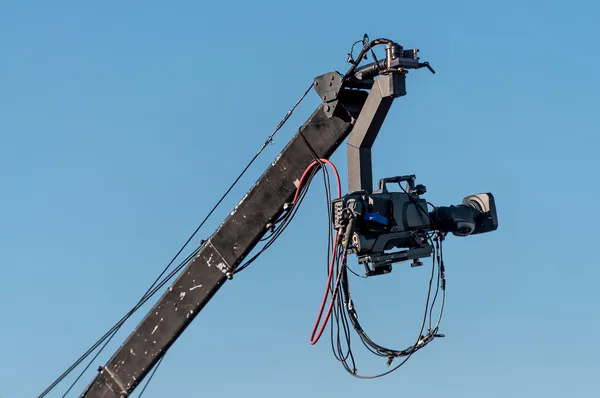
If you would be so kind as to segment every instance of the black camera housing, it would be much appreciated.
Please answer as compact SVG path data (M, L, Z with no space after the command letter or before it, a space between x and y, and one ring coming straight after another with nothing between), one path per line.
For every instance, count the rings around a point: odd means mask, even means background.
M468 206L476 210L474 218L475 224L475 230L470 235L495 231L498 227L498 222L496 208L495 199L492 193L484 193L480 194L476 194L465 197L462 204Z
M359 263L364 263L368 275L376 275L391 272L391 264L413 259L413 265L422 265L417 259L431 256L433 250L429 238L429 233L436 231L462 236L484 233L496 230L498 225L495 200L491 192L466 196L461 205L436 207L429 213L426 200L420 197L427 191L424 185L415 185L415 175L388 178L380 180L378 189L370 193L363 191L356 191L336 200L332 201L332 221L336 229L346 228L349 218L354 218L353 229L350 237L349 252L357 255ZM403 192L389 192L386 186L391 183L398 184ZM407 188L402 187L402 183L406 183ZM394 249L401 251L389 252Z

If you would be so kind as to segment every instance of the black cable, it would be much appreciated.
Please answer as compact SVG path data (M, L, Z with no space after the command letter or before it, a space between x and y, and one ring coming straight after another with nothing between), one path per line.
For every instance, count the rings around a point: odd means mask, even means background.
M336 276L340 271L340 258L342 258L342 291L335 298L337 302L333 306L333 317L330 329L332 350L335 358L342 363L344 368L353 376L363 379L371 379L381 377L390 373L403 366L414 353L425 346L435 338L440 323L444 305L445 289L441 281L442 269L441 253L438 253L436 244L433 254L431 276L429 282L426 301L422 323L418 338L414 345L404 350L391 350L378 345L371 340L358 322L356 311L349 292L348 271L359 277L361 276L347 266L345 251L341 254L336 246L336 253L335 270ZM401 363L389 370L378 375L368 376L357 375L356 363L352 352L349 325L352 323L364 346L375 355L389 358L389 365L393 359L400 356L404 357ZM438 295L441 284L443 291L442 305L436 327L432 330L432 313ZM401 184L399 185L413 203L429 218L433 226L434 222L428 212L420 206ZM438 266L436 291L430 307L433 279L436 273L436 258ZM319 162L318 156L303 135L301 135L314 158ZM332 278L329 288L332 293L338 288ZM429 318L429 329L427 335L423 335L424 328ZM433 246L432 236L434 232L426 235ZM328 221L331 221L330 209L328 205ZM345 338L345 348L342 342ZM326 193L329 192L326 185ZM329 204L330 198L326 198ZM351 364L347 363L350 358ZM428 202L434 209L436 208Z
M351 47L350 53L348 53L348 61L349 63L353 63L355 62L354 55L354 47L357 45L355 44L362 43L364 47L368 44L369 40L369 36L365 33L362 39L354 42Z
M296 202L291 210L282 218L280 223L274 230L267 243L263 247L260 252L240 268L244 268L251 262L255 260L261 254L272 245L287 228L291 222L295 217L298 211L306 196L313 179L317 171L318 170L312 170L310 174L306 183L301 188L301 192ZM235 271L242 271L239 269Z
M345 308L345 301L343 297L344 293L343 287L336 298L336 304L332 307L336 310L334 313L336 324L337 335L336 340L336 344L334 345L332 340L332 349L334 353L334 357L343 364L344 368L351 372L356 370L356 361L355 361L351 346L351 336L349 324L347 317L347 312ZM345 252L339 244L336 253L336 276L340 271L340 267L345 267ZM343 332L346 345L346 351L344 349L340 335L340 328ZM341 284L347 283L347 274L342 271L342 277ZM331 290L335 289L335 282L331 281ZM348 366L347 359L350 359L352 365L352 369Z
M352 349L350 327L351 322L348 318L348 311L346 306L348 306L350 302L347 296L347 290L343 287L348 284L348 276L346 271L347 267L347 263L343 263L342 265L344 268L342 279L342 290L338 298L338 304L342 312L342 325L344 332L344 336L346 340L346 344L348 348L348 355L351 361L351 368L346 361L342 361L343 366L348 372L355 373L357 372L356 363ZM347 253L342 253L343 256Z
M427 343L423 344L419 348L419 342L423 340L423 332L426 323L430 297L434 274L435 268L436 267L432 266L432 273L430 279L424 315L421 328L416 343L412 346L416 349L412 349L410 353L406 356L404 358L401 363L400 363L393 368L385 372L372 376L362 376L351 372L352 376L362 379L372 379L381 377L389 374L393 372L398 369L405 364L416 351L426 345ZM435 260L433 262L435 265Z
M309 175L308 180L301 188L301 192L296 203L291 210L282 217L282 222L276 227L266 243L263 246L256 254L236 269L233 273L234 275L244 270L264 253L278 238L288 226L294 218L308 191L310 185L314 176L318 170L314 168Z
M383 69L379 63L379 60L378 60L376 55L372 47L371 47L370 51L372 55L374 61L377 68L377 69L381 71Z
M412 194L407 191L402 185L403 184L399 183L398 184L402 190L406 193L410 201L427 216L431 223L431 226L434 228L435 224L431 216L427 210L422 208L414 199Z
M287 121L297 107L311 90L313 86L311 82L311 84L304 93L278 124L272 134L268 136L265 142L230 186L213 207L177 253L167 265L147 290L134 308L106 334L89 349L72 365L62 374L43 392L37 398L43 398L63 380L109 336L112 330L116 327L116 329L109 338L109 342L125 321L139 308L139 305L146 297L179 256L226 197L237 184L242 177L268 145L272 142L274 137ZM94 358L95 359L107 344L105 344ZM73 386L71 386L68 391L70 391ZM76 381L82 376L80 375ZM84 371L89 367L89 364Z
M360 63L365 56L366 53L374 47L378 45L385 44L393 44L393 42L387 39L380 38L372 41L364 45L358 57L354 61L349 69L344 76L344 80L348 79L353 74Z
M332 306L332 311L335 319L331 320L330 329L332 350L335 358L345 364L346 360L350 358L354 366L355 363L351 349L350 330L341 299L342 291L339 291L334 299L337 301ZM300 133L302 138L312 155L314 160L323 170L327 206L328 222L333 223L331 210L331 189L328 169L323 163L304 135ZM333 242L336 251L334 255L335 272L332 268L331 272L336 275L340 275L340 266L345 267L345 252L337 251L338 247L337 242ZM332 226L329 223L328 235L328 248L326 262L326 274L330 272L329 257L333 252L331 247L332 235ZM332 295L339 290L339 286L341 280L335 281L332 277L328 288ZM346 341L347 350L345 353L341 343L340 332L340 318ZM337 344L337 349L333 342L334 330L334 321L336 324L337 336L336 340ZM341 266L340 261L344 263ZM346 274L342 273L342 277Z
M367 276L358 274L357 272L353 270L349 267L348 266L348 271L349 271L354 275L360 278L364 279L368 278Z
M45 396L63 380L82 362L104 342L107 338L111 338L133 313L149 300L164 284L174 276L174 271L169 276L165 277L162 282L157 285L156 287L148 291L145 297L127 313L81 356L65 371L43 392L37 398L41 398ZM191 254L177 267L176 271L182 268L195 254L200 249L198 248Z
M138 398L140 398L142 397L153 378L161 364L164 358L164 354L159 361L157 363L154 368L152 372L149 376L143 388L138 396Z
M355 62L354 57L354 49L355 45L362 42L362 40L358 40L352 44L350 52L348 54L348 61L349 63L353 63Z
M370 379L384 376L398 369L417 351L433 340L441 319L441 312L435 329L431 329L432 311L435 305L440 285L441 266L440 255L436 250L432 259L432 267L422 323L418 338L414 345L402 351L388 349L380 346L373 342L364 331L357 320L357 314L350 296L347 271L357 274L347 266L346 252L340 252L340 245L336 241L335 268L335 275L339 274L341 266L342 282L342 291L335 297L336 303L332 306L333 317L330 329L332 350L335 358L342 363L344 368L355 377L366 379ZM371 352L376 355L389 358L389 364L393 358L401 356L405 357L401 363L388 371L374 376L367 376L357 375L356 364L352 351L349 324L352 323L364 346ZM436 273L436 258L438 266L438 278L435 296L430 307L433 279ZM332 293L337 290L339 281L334 282L333 277L330 283L329 289ZM430 325L428 334L424 336L423 332L428 319ZM309 149L316 159L316 154L305 139ZM400 185L407 195L414 201L410 194ZM330 218L330 209L328 205L328 218ZM430 236L428 236L432 245L434 244ZM328 190L326 181L326 195ZM326 199L330 204L330 198ZM423 209L417 204L419 208Z
M341 302L338 297L334 306L332 307L334 319L330 324L331 344L332 351L336 360L343 361L348 358L351 346L347 345L347 353L345 354L341 344L340 333L340 319L343 321L342 317L345 312L343 308L340 304ZM334 254L335 274L339 274L339 259L340 261L339 252L340 246L336 245L334 249L336 251ZM331 292L334 288L334 282L332 278L330 282L329 287ZM338 332L334 340L334 330ZM329 273L329 260L328 258L327 268ZM345 339L348 343L348 338ZM336 344L333 343L335 339ZM335 321L335 327L333 326Z
M328 235L328 239L326 263L326 274L330 272L330 261L333 261L335 268L331 270L332 273L339 275L341 256L337 242L333 242L334 246L331 246L332 240L331 188L329 171L323 163L304 135L301 132L301 137L304 141L312 155L314 160L323 171L323 177L327 209ZM347 323L341 316L345 312L340 304L339 298L341 293L336 295L337 302L332 305L333 319L331 320L330 329L331 338L330 342L336 359L343 362L349 357L353 360L352 353L350 349L350 330ZM341 343L339 323L342 318L342 329L345 335L348 349L345 353ZM336 283L332 277L328 287L329 291L333 295L336 290ZM334 342L334 322L338 325L337 330L337 350ZM333 260L329 258L333 255Z
M441 254L439 248L439 237L436 237L435 244L436 244L434 254L438 265L436 290L433 298L431 307L429 313L429 329L431 332L432 326L432 315L433 311L438 295L441 283L441 263L440 258Z
M438 317L438 321L435 330L437 330L441 321L445 305L446 285L446 280L444 260L443 253L443 246L444 234L440 238L440 257L439 272L441 276L442 301L440 308L440 312Z
M287 227L295 216L303 200L314 177L319 170L323 170L324 185L326 194L326 199L328 215L328 220L331 220L331 210L330 206L331 200L331 192L329 173L327 169L312 147L310 145L301 131L300 135L306 144L318 166L313 168L310 173L307 182L300 187L301 191L297 201L292 208L277 220L278 225L269 236L264 237L259 241L266 241L265 245L252 257L236 269L233 273L236 274L244 270L270 247ZM328 239L328 250L332 247L330 245L332 238L330 227Z
M363 379L370 379L384 376L396 370L400 367L417 351L425 346L435 338L441 319L441 315L444 305L444 298L442 300L442 306L436 327L432 330L430 325L429 331L426 336L423 334L428 318L431 322L431 316L430 304L433 280L436 269L436 259L438 266L438 280L442 272L443 265L441 259L441 253L438 255L436 250L432 259L432 266L423 318L421 327L418 338L414 345L405 350L400 351L387 349L376 344L368 337L358 322L357 315L350 293L347 271L347 266L343 268L342 294L344 298L338 297L337 308L341 308L340 304L348 306L344 317L339 317L338 311L334 311L334 317L336 321L337 333L337 349L332 340L332 348L336 359L340 360L347 371L354 376ZM340 319L345 319L349 316L350 320L366 348L376 355L389 358L389 365L394 357L405 356L402 362L386 372L372 376L366 376L358 375L356 371L356 363L354 362L350 344L348 344L349 350L347 355L343 353L340 335ZM350 356L352 359L351 367L345 359ZM333 330L334 326L332 324L332 339L334 335ZM446 292L443 290L443 298ZM433 247L433 241L430 239L431 243ZM350 343L348 337L346 342ZM444 288L442 281L442 289ZM435 305L435 301L431 306Z
M84 369L82 370L78 376L72 383L62 396L62 398L65 398L69 392L70 392L85 373L97 358L103 351L118 331L120 327L119 325L119 328L115 329L110 336L106 340L104 344L91 360L88 363Z
M105 342L104 344L69 388L63 397L73 388L76 383L83 375L93 362L100 354L116 334L120 328L129 318L136 311L142 306L173 278L184 266L188 264L197 253L201 247L198 247L160 282L153 288L147 292L146 296L133 308L100 339L98 341L90 352L86 356L86 357L101 344ZM75 366L82 362L86 358L81 358Z
M429 313L429 334L437 334L442 317L445 305L445 299L446 281L443 257L443 241L445 237L444 233L439 233L435 239L436 247L434 254L438 265L437 270L438 280L436 290ZM432 330L431 324L432 318L432 314L440 288L442 291L442 301L440 306L440 310L436 324L436 325Z
M389 357L393 357L406 356L416 348L413 346L403 350L396 350L383 347L377 344L371 340L358 321L358 316L355 309L351 309L351 315L354 315L353 320L353 325L363 341L377 351L378 355L383 356ZM432 262L432 274L435 270L435 257ZM428 295L431 291L431 284L430 289ZM427 313L425 316L427 320ZM349 297L351 295L348 293Z
M129 318L135 312L153 296L161 288L181 269L195 256L199 249L199 247L176 267L175 271L173 271L155 287L152 286L145 294L132 310L131 310L97 342L101 344L104 340L104 344L100 349L80 373L61 398L65 398L72 389L85 373L110 342L122 326ZM159 281L157 280L152 284L155 285Z
M313 86L311 82L311 84L300 98L296 102L294 105L286 114L276 127L272 134L268 136L264 144L249 162L227 190L213 207L188 240L184 246L185 247L206 222L226 197L239 181L246 172L265 149L272 141L277 132L281 129L297 107L311 90Z

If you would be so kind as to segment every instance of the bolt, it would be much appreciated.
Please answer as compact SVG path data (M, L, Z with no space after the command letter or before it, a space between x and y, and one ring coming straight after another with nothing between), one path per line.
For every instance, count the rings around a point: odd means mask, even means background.
M327 98L325 94L323 97L323 100L326 100Z
M334 84L331 82L329 82L329 86L332 86Z
M330 106L328 105L326 105L325 110L328 111L330 110Z
M315 86L318 86L318 82L316 80L314 83Z
M331 80L334 80L335 77L332 75L331 78Z

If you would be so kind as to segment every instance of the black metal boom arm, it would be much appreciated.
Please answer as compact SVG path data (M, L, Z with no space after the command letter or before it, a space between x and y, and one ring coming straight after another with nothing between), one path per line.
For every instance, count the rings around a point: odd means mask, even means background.
M220 226L207 240L193 260L188 265L108 362L99 372L82 396L88 398L115 398L128 397L135 388L226 281L228 277L268 231L266 225L275 221L282 212L284 204L291 201L302 173L314 159L311 147L318 157L329 158L349 134L357 115L356 110L361 110L367 95L364 91L342 89L338 96L340 101L331 117L325 114L325 104L320 105Z
M199 313L268 231L267 225L274 222L282 214L284 204L291 202L301 175L315 157L329 158L352 131L354 138L349 139L350 185L353 189L367 188L362 184L371 185L369 148L381 126L394 97L404 95L405 73L397 70L387 72L374 81L353 85L336 71L315 78L314 88L323 101L219 227L206 241L192 260L107 363L99 372L80 397L89 398L119 398L128 397ZM370 92L362 89L373 87Z

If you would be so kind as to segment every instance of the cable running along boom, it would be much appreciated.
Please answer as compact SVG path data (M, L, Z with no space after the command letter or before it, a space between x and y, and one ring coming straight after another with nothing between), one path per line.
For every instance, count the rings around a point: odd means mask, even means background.
M75 361L37 397L42 398L52 391L82 363L87 358L102 345L102 346L92 358L65 392L62 397L64 398L73 388L114 337L127 320L135 313L176 275L180 272L183 267L188 264L198 252L201 247L196 247L177 267L166 276L165 274L198 233L211 216L237 184L243 176L273 140L278 131L281 129L312 88L312 83L308 88L285 115L257 152L251 159L211 209L182 246L157 277L133 308L129 311L85 352ZM239 269L236 272L243 270Z
M300 101L293 107L186 243L135 306L41 395L45 395L98 348L109 341L129 317L169 282L169 287L96 375L80 397L89 398L128 398L149 374L153 375L165 354L210 300L228 281L251 264L272 245L295 217L317 171L322 170L327 200L328 218L331 225L328 238L327 278L324 296L309 341L315 345L330 323L331 344L334 355L349 373L360 378L380 377L397 369L417 351L438 336L446 289L442 244L447 235L466 236L494 231L498 225L495 200L491 193L468 195L460 205L428 208L428 202L422 197L427 191L424 185L416 184L416 175L402 175L380 179L377 188L373 185L371 148L395 99L406 95L406 77L409 70L425 68L435 74L429 63L420 61L417 49L406 49L394 41L383 38L371 40L365 34L360 52L355 59L352 49L348 57L349 68L345 74L333 71L317 76L302 98L312 89L322 101L290 141L215 231L176 268L168 271L207 219L266 147ZM421 259L432 257L432 269L422 324L415 343L405 349L387 348L373 341L359 322L358 311L351 294L349 272L366 279L391 273L394 264L410 262L412 266L423 266ZM352 328L366 348L376 356L386 358L389 366L397 358L402 358L399 364L379 375L369 376L358 374L351 345ZM348 160L348 194L342 195L341 182L336 169L328 159L346 139ZM366 269L363 276L348 268L348 261L353 258ZM328 167L332 169L337 184L337 197L332 199ZM441 294L440 312L435 323L432 316L440 290ZM375 49L385 46L384 54L377 58ZM431 296L437 269L437 291ZM370 53L373 62L360 66ZM399 185L400 191L388 190L391 185ZM251 256L257 246L261 247Z

